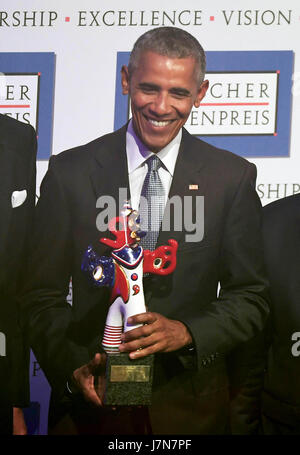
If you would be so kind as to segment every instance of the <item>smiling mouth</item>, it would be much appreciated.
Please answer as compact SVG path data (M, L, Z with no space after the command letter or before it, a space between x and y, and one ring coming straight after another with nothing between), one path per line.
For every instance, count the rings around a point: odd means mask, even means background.
M163 127L167 126L172 123L173 120L162 121L158 121L145 116L146 120L152 125L156 127Z

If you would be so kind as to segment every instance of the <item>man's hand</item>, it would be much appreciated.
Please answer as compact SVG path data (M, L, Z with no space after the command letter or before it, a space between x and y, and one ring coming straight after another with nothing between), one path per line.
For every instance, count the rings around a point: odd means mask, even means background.
M169 352L177 350L192 343L192 338L186 326L179 321L169 319L157 313L150 312L146 312L128 318L128 324L147 324L122 334L121 338L123 342L119 348L120 352L130 352L129 357L133 359L144 357L144 356L158 352Z
M21 408L14 407L13 410L13 435L26 435L27 433L27 429L25 421L23 412Z
M104 354L97 353L92 360L88 363L77 369L73 373L73 383L83 395L86 400L91 403L97 406L103 406L103 399L105 388L105 381L104 377L106 361L106 355ZM95 377L97 375L98 382L95 386Z

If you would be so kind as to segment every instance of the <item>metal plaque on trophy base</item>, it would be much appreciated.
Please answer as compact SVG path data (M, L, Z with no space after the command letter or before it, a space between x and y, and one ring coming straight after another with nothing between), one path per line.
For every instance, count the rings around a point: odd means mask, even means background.
M106 368L106 386L104 398L104 404L109 405L124 405L128 406L141 405L151 405L152 382L153 378L154 355L149 355L143 358L132 360L127 353L119 353L121 354L109 355L108 354Z

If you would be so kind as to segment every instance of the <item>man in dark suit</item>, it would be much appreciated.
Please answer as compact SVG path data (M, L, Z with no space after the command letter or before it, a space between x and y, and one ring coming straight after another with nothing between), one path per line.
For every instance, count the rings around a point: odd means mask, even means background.
M267 367L262 398L262 416L263 430L265 434L300 434L300 390L299 386L300 368L299 360L300 350L300 306L299 302L300 288L300 195L298 194L274 202L264 207L263 228L266 266L270 283L271 305L269 331L269 338L270 346L268 352Z
M191 136L182 128L193 106L199 107L208 87L208 81L204 81L205 55L197 40L182 30L170 26L146 32L135 44L128 67L122 69L122 92L131 96L132 121L118 131L52 158L41 189L41 197L37 206L35 232L23 308L33 349L53 388L49 424L51 432L88 433L141 433L146 432L175 434L190 433L225 433L230 431L228 382L225 357L230 351L262 329L268 312L266 285L261 258L260 220L261 208L255 189L256 166L228 152L217 149ZM181 231L177 231L171 215L170 230L159 232L157 245L165 244L170 237L178 241L177 267L173 275L145 277L144 281L146 304L149 312L132 317L130 323L147 324L126 333L119 351L128 352L132 359L155 353L153 401L146 421L147 408L103 408L94 386L94 374L105 360L100 345L109 303L109 290L105 288L93 289L81 271L82 256L88 245L92 245L99 255L108 255L109 251L98 239L110 234L97 230L96 220L99 215L99 196L110 195L120 206L119 189L124 187L130 195L133 208L137 208L147 170L147 159L155 157L160 159L159 177L162 187L168 196L190 197L193 201L191 220L197 219L196 232L204 218L204 238L200 238L185 225ZM73 285L73 307L65 303L71 276ZM204 196L204 214L199 216L196 207L196 196ZM65 394L67 379L70 392L74 385L79 393ZM188 234L194 234L193 240L188 242ZM217 296L218 282L222 288Z
M19 290L27 257L28 238L30 233L35 201L36 153L36 135L32 127L0 114L0 207L1 211L0 226L0 328L1 335L0 358L0 433L24 434L26 429L21 408L28 404L29 390L28 365L29 359L29 349L24 342L23 335L19 326L19 315L16 300L16 296ZM12 430L12 421L14 421L14 430Z

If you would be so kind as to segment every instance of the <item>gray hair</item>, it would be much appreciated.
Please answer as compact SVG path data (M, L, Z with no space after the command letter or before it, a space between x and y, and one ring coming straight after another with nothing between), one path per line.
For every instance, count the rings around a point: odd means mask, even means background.
M206 66L206 59L204 51L199 42L189 33L177 27L160 27L151 30L141 35L135 43L131 53L128 67L129 77L133 74L134 70L138 67L139 59L142 53L147 51L151 51L170 58L183 58L192 57L195 59L196 79L199 85L200 86L204 79Z

